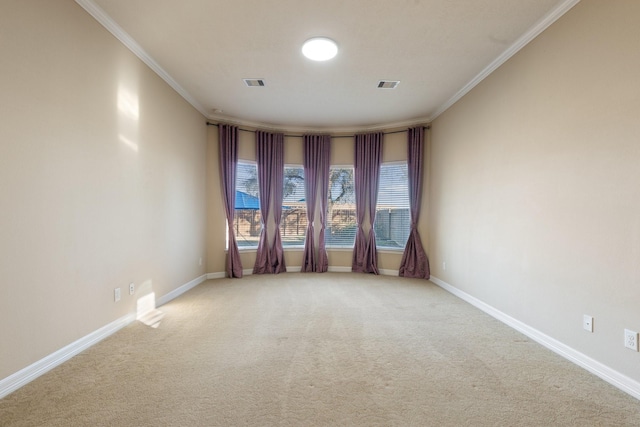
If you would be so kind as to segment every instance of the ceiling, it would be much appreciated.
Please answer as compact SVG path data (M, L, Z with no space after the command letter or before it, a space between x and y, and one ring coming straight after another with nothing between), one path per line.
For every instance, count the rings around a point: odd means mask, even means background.
M443 111L580 0L280 0L274 1L210 0L75 0L143 60L210 120L289 130L329 129L336 130L371 129L429 122ZM326 62L309 61L301 53L302 42L313 36L325 36L337 41L340 51L334 59ZM265 87L247 87L242 78L265 79ZM377 89L378 81L400 80L396 89Z

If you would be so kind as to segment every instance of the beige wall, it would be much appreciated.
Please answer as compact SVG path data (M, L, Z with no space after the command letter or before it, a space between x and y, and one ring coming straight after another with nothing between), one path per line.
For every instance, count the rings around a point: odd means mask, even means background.
M207 269L211 273L220 273L225 271L225 251L226 237L224 231L225 218L221 203L218 148L218 128L210 125L209 134L208 161L207 175L210 188L215 189L208 192L208 216L209 220ZM385 135L383 142L383 162L407 160L407 132L400 132ZM346 137L332 138L331 149L331 165L353 165L354 157L354 137ZM285 140L285 163L302 165L303 161L302 137L287 136ZM255 136L252 132L239 131L238 156L240 160L246 160L255 161ZM379 268L394 271L398 270L403 252L393 251L385 251L378 254ZM351 267L352 250L328 250L329 267ZM288 268L300 268L302 261L302 249L287 248L285 252L285 262ZM241 260L244 270L252 270L255 262L255 250L242 250L241 255ZM421 219L421 232L427 228L427 222ZM426 217L426 196L423 202L424 219Z
M198 260L206 255L205 225L206 217L206 120L72 0L56 1L5 1L0 7L0 83L2 124L0 130L0 309L0 380L111 322L135 311L135 299L153 289L160 297L207 272ZM122 301L114 303L113 294L115 287L122 287ZM137 296L128 296L128 283L137 284Z
M640 2L584 0L436 120L432 126L431 141L429 247L433 275L538 330L640 382L640 354L623 348L623 328L640 330L640 88ZM594 315L595 332L591 334L582 329L582 314Z

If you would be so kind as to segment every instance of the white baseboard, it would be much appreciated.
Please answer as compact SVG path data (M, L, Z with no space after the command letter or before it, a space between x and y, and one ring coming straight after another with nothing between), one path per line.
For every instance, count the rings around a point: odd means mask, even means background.
M352 270L353 269L349 266L350 267L334 266L329 266L328 268L328 272L337 272L342 273L351 272Z
M70 344L0 381L0 399L30 382L107 337L133 322L137 318L134 312L118 319Z
M208 275L206 274L194 279L187 283L157 299L156 302L156 307L163 305L176 298L189 290L200 284L206 280Z
M387 276L399 276L399 270L383 269L379 269L379 273L382 275Z
M500 311L465 292L460 290L436 277L431 276L430 280L437 285L445 290L467 302L486 313L523 334L552 351L570 361L590 372L623 391L640 400L640 382L626 376L555 339L524 323Z
M0 380L0 399L30 382L102 340L128 325L136 320L136 313L131 313L110 323L66 346L4 379ZM160 298L156 301L156 305L161 305L166 303L203 282L209 275L203 275L193 280Z
M349 267L335 266L329 266L328 271L331 272L338 272L343 273L352 272L352 267L348 266ZM399 270L383 269L379 269L379 271L380 275L389 276L398 276L399 274Z
M352 272L352 267L334 266L328 266L328 272L337 272L341 273ZM206 280L225 278L227 273L223 272L217 272L215 273L210 273L206 274ZM380 275L391 276L399 276L399 270L385 269L379 269ZM288 273L297 273L302 271L302 266L287 266L286 271ZM253 275L253 269L243 269L243 276Z

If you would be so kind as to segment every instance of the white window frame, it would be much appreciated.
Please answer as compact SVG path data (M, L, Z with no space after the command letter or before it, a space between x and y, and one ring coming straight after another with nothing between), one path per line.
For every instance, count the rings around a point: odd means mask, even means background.
M300 164L285 164L284 169L289 168L301 169L303 172L303 197L305 197L305 202L304 211L308 223L308 218L306 200L306 194L305 190L307 178L304 173L304 166ZM306 236L306 228L305 226L304 238L301 244L293 245L285 245L283 240L283 250L295 250L304 249L305 242ZM282 225L283 218L281 218L281 237L283 238L283 223ZM284 186L284 178L285 174L283 169L283 186ZM282 204L285 205L284 196L284 192L283 194L283 200ZM284 209L282 209L282 213L284 216Z
M256 241L256 245L249 245L251 246L243 245L244 246L238 245L239 252L253 251L257 250L258 244ZM237 166L244 165L251 165L256 167L256 177L257 175L257 162L253 160L246 160L238 160ZM225 222L227 226L226 237L226 250L228 250L229 241L228 237L228 223L226 220ZM237 182L238 176L236 168L236 186L235 190L238 191ZM235 206L234 209L234 222L236 218ZM236 242L238 242L238 236L234 236L236 237ZM260 196L258 193L258 199Z
M355 167L353 164L349 165L343 165L337 164L335 165L330 165L329 169L331 174L331 169L350 169L353 171L354 187L354 214L356 214L355 211ZM355 245L355 234L354 237L354 242L350 245L331 245L328 243L326 243L326 250L335 250L340 251L353 250ZM328 210L327 213L327 227L325 228L330 228L330 219L328 216ZM327 242L327 238L325 235L325 242ZM327 210L329 205L327 200Z
M376 233L376 250L383 253L386 252L394 253L403 252L406 246L406 241L404 247L380 246L378 243L378 236ZM381 171L383 166L406 166L408 169L408 160L397 161L385 162L381 164ZM380 198L379 197L381 180L379 178L378 191L378 203ZM379 218L378 213L378 208L376 202L376 224ZM407 178L407 199L410 203L408 191L408 175ZM409 216L410 214L410 204L409 206ZM375 231L375 225L374 227L374 233Z

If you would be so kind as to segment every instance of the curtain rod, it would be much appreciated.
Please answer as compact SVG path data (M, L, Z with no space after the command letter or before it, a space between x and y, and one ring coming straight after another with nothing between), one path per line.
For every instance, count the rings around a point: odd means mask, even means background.
M334 139L341 138L354 138L355 134L353 135L330 135L330 138ZM404 130L400 130L387 132L383 132L383 135L385 135L408 132L408 128ZM284 134L285 137L303 137L305 134ZM238 127L238 130L243 132L256 133L256 130L245 129ZM213 123L206 121L207 126L214 126L218 127L220 125L217 123ZM431 128L428 124L422 128L427 130ZM315 134L318 132L310 132L310 134Z

